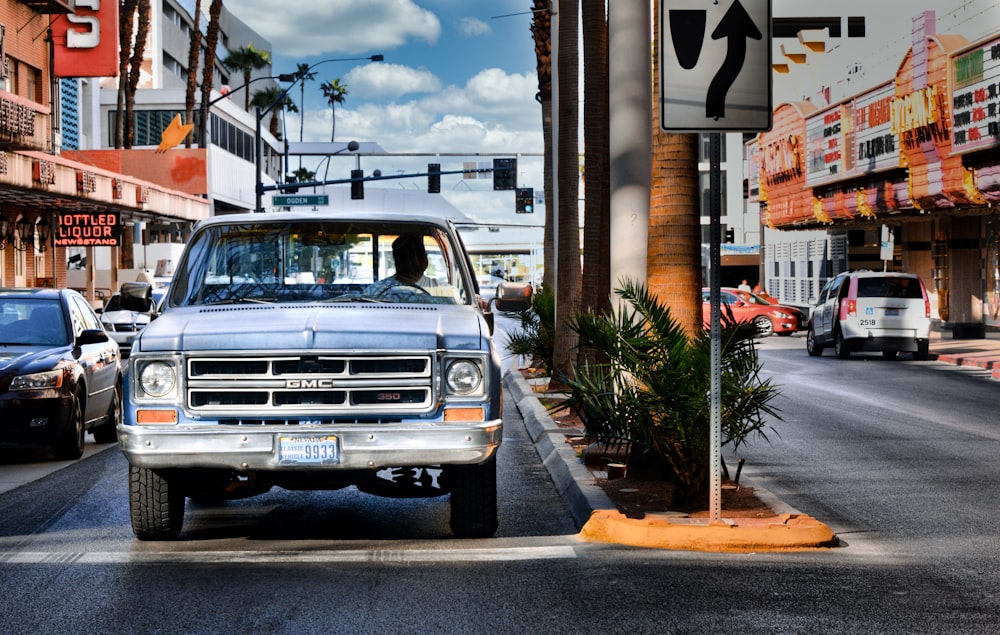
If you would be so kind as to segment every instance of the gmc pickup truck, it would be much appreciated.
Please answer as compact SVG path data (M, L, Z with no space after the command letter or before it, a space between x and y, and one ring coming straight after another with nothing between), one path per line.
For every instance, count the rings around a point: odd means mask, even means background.
M272 489L336 489L352 485L365 492L392 496L450 496L450 525L458 537L486 537L497 530L496 452L502 440L500 358L491 334L492 316L478 295L474 273L457 231L450 222L434 217L392 213L304 211L218 216L197 224L177 265L162 314L135 338L125 373L124 419L118 430L121 448L129 463L129 499L132 530L140 540L172 540L181 533L186 499L215 500L256 495ZM530 303L530 290L513 294L503 310L520 310Z

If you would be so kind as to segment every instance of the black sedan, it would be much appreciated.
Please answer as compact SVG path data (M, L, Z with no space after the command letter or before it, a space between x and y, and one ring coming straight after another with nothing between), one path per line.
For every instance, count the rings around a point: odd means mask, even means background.
M77 292L67 289L0 289L0 443L49 445L57 459L66 460L79 458L83 452L85 432L90 431L99 444L116 441L116 426L121 418L122 375L119 347L107 334L89 303Z

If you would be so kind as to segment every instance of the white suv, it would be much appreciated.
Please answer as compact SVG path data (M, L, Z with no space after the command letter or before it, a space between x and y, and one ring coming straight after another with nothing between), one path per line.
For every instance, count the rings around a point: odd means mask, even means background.
M881 351L885 358L895 358L900 351L912 353L915 360L925 360L928 356L930 321L930 303L925 286L917 275L891 272L856 271L842 273L833 278L824 286L818 299L810 298L812 311L807 328L807 352L813 356L820 356L826 346L833 346L837 357L845 360L854 351Z

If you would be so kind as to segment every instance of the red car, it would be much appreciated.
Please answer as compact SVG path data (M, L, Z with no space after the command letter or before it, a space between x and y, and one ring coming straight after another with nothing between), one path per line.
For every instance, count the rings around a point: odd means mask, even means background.
M725 315L727 305L738 322L752 322L762 337L776 334L786 336L805 328L806 320L805 314L797 308L785 305L771 303L753 294L735 288L723 287L720 291L720 308ZM710 321L710 289L703 288L703 303L702 308L704 325L708 329Z

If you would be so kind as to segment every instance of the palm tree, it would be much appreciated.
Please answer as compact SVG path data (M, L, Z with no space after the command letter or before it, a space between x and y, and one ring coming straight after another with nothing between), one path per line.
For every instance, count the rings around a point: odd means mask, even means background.
M119 116L121 136L118 140L122 144L117 147L131 148L135 130L134 118L135 100L135 92L139 87L139 79L142 74L142 59L146 51L146 38L149 34L150 5L148 0L124 0L128 14L129 28L128 38L122 37L127 46L121 49L119 66L126 71L118 80L118 92ZM137 15L135 37L133 41L131 25L133 15Z
M535 97L541 106L544 150L543 169L543 180L545 207L543 246L543 286L554 288L555 265L554 232L553 211L548 202L553 200L552 148L552 102L551 25L550 0L533 0L533 18L531 28L536 57L536 70L538 81L538 91Z
M253 92L254 93L249 105L261 108L262 111L274 105L270 113L269 130L274 137L280 140L282 136L279 132L278 119L278 115L281 109L286 109L290 112L297 112L298 110L292 99L280 87L274 86ZM276 104L280 98L281 102Z
M207 115L211 92L214 84L216 57L216 48L218 43L220 28L219 20L222 8L222 0L212 0L209 11L209 20L206 31L206 43L201 94L201 112ZM206 136L207 126L204 121L200 131L200 147L206 147L207 143Z
M585 210L583 248L584 257L581 306L600 312L609 307L610 287L610 242L607 238L610 230L609 115L608 38L607 14L604 0L581 0L581 16L583 39L585 109L584 114L585 162Z
M343 104L348 94L348 89L346 85L341 83L340 77L321 84L321 88L323 94L331 108L332 119L331 136L331 141L335 141L335 118L336 120L335 107L336 104Z
M201 32L200 28L201 0L195 0L194 12L192 17L194 21L192 37L189 45L185 102L185 122L189 123L193 121L193 116L195 101L195 94L197 87L197 73L201 50ZM193 134L185 137L185 147L191 148ZM205 122L201 122L201 126L205 126Z
M245 88L244 99L244 109L249 111L250 103L250 92L247 86L250 82L253 71L265 68L270 64L270 55L267 51L256 49L251 42L245 47L240 47L234 50L229 50L229 54L222 62L224 67L233 72L240 71L243 76L243 84Z
M579 0L559 0L558 59L558 112L559 132L556 152L559 158L557 165L558 208L556 212L557 232L556 311L554 361L554 376L573 377L573 367L578 339L577 334L567 326L580 307L581 277L578 193L579 189L578 96L578 40Z
M662 299L678 322L692 338L702 331L701 273L699 184L697 162L697 134L664 133L659 128L659 86L655 85L653 91L653 148L650 203L647 238L647 286L650 292ZM655 48L663 44L654 40L654 82L658 82L657 54ZM658 33L658 10L654 16L654 33Z
M117 98L117 113L114 143L115 148L124 148L125 130L125 118L128 69L128 63L133 44L134 26L134 17L139 0L122 0L119 15L119 72Z
M300 137L299 142L303 141L304 126L305 106L304 102L305 82L315 80L316 73L311 71L309 64L301 63L297 65L297 70L294 75L300 83L300 110L301 114L300 121Z

